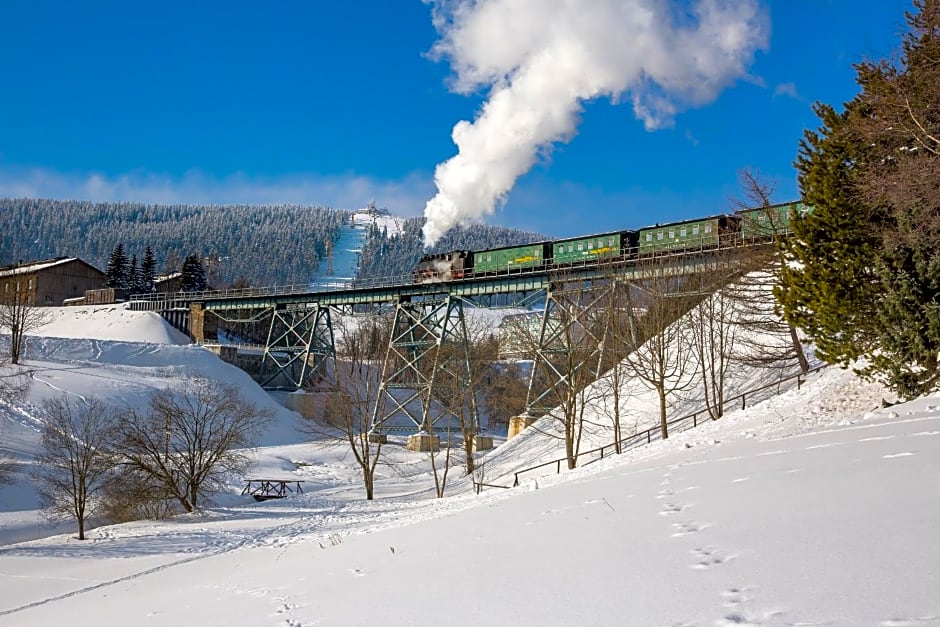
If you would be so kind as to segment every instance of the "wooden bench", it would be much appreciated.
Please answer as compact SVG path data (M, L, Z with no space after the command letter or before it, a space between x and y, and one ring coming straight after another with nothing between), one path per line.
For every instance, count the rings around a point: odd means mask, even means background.
M303 492L301 485L304 481L291 479L245 479L246 484L241 494L244 495L250 495L257 501L262 501L271 499L284 498L293 494L302 494Z

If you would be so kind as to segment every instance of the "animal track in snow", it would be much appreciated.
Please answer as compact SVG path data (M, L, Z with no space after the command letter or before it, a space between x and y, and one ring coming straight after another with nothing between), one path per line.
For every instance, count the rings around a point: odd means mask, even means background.
M697 561L690 568L701 570L726 563L734 559L737 556L730 554L722 554L711 547L693 549L691 552L695 557Z
M663 508L658 514L662 516L667 516L679 513L689 507L689 505L683 505L671 503L665 503Z
M723 604L727 607L732 609L736 608L741 604L750 601L751 597L746 594L747 589L739 588L734 587L722 592Z
M708 525L694 522L677 522L672 524L672 526L675 531L672 535L672 537L679 537L698 532L703 530L708 527Z

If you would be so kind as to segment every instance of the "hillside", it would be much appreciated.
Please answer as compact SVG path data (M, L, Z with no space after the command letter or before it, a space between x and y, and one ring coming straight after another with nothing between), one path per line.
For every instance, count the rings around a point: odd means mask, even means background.
M0 410L0 436L27 465L35 445L35 404L52 393L98 395L134 405L152 388L198 375L235 382L255 401L279 412L256 457L259 473L304 479L305 495L261 504L240 496L237 479L214 506L197 515L97 528L80 544L68 528L38 527L27 476L10 488L0 488L0 539L25 541L0 547L0 623L22 625L70 624L369 625L463 625L485 621L497 625L650 625L937 624L940 615L935 596L940 550L928 537L940 524L940 490L933 479L940 470L940 398L934 396L883 410L884 389L829 367L802 386L672 438L556 476L554 465L526 476L520 488L474 493L468 481L453 470L447 499L435 499L428 460L392 442L377 485L377 501L365 502L355 469L344 449L302 433L297 416L277 406L243 374L197 346L177 345L151 313L128 318L120 306L94 312L64 309L41 337L31 339L27 359L34 381L28 405ZM487 454L488 482L510 484L513 471L558 457L558 443L531 430ZM121 319L140 327L139 343L104 339ZM415 603L415 592L430 577L429 604ZM639 408L650 401L638 393L633 404Z
M223 287L238 281L256 285L310 284L318 275L324 278L328 254L355 253L350 265L359 264L358 279L410 274L423 249L420 232L424 218L402 218L314 206L292 205L170 205L0 198L0 213L6 227L0 235L0 265L59 256L77 256L104 271L113 248L123 242L128 258L135 254L139 264L148 245L152 247L160 271L178 271L186 255L197 254L204 260L210 285ZM547 236L499 227L476 225L452 230L434 249L439 251L463 248L487 248L544 240ZM344 233L363 228L366 221L373 226L367 230L361 250L350 251L334 250Z

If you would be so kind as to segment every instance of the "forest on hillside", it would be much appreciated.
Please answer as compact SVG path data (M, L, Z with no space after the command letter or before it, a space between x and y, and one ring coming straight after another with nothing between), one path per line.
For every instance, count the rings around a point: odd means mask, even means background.
M135 255L139 264L148 245L152 248L159 273L178 272L186 258L194 254L202 260L211 287L305 284L311 281L345 225L350 225L351 212L317 206L285 205L162 205L125 202L107 203L66 200L0 198L0 216L5 227L0 234L0 265L62 256L78 257L104 271L116 246L121 243L128 259ZM361 253L359 278L409 276L424 251L421 234L424 218L407 218L401 235L391 236L373 224ZM543 235L487 225L454 228L432 250L437 251L492 248L548 239Z
M349 212L317 206L283 205L163 205L123 202L113 203L61 200L0 198L0 213L4 227L0 235L0 265L60 256L79 257L103 271L115 246L121 242L129 258L135 254L140 261L147 246L151 246L157 261L158 272L179 272L185 257L194 254L204 260L210 285L223 288L236 282L257 285L306 283L311 279L325 256L328 244L336 241L340 227L350 219Z

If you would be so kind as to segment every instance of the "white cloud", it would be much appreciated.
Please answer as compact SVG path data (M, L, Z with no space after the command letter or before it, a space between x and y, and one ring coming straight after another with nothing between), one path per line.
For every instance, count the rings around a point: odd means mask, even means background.
M785 96L798 100L803 100L797 89L795 83L791 82L776 85L774 92L774 97Z
M141 171L112 175L97 173L64 173L42 168L0 168L0 196L88 200L93 201L126 201L169 204L255 204L278 203L313 204L342 208L360 208L373 198L378 206L387 208L397 215L418 215L426 199L433 194L433 186L427 176L415 173L395 182L354 174L330 176L312 175L295 175L263 177L237 173L222 177L213 177L195 170L178 177Z
M488 99L473 121L459 121L451 132L459 154L438 166L434 175L438 193L426 205L425 241L431 244L452 226L490 216L521 176L555 143L569 141L576 132L583 101L603 97L632 102L635 116L650 130L671 126L676 113L684 107L700 106L714 100L721 91L738 80L757 80L746 72L757 50L766 47L769 28L766 14L756 0L696 0L689 5L671 0L432 0L434 23L441 36L431 54L448 59L455 73L450 87L461 94L488 88Z

